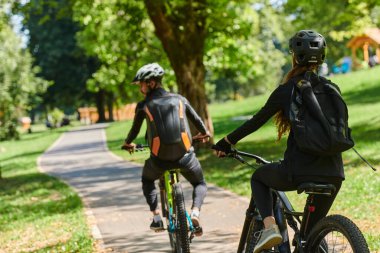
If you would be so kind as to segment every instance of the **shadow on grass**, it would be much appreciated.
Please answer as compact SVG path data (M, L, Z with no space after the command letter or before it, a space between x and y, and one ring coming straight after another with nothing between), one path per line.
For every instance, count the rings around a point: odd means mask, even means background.
M348 105L361 104L363 104L376 103L380 101L380 90L378 86L379 85L374 84L364 89L356 89L349 92L343 94L345 100ZM368 86L368 83L364 85Z
M0 181L0 197L2 200L0 204L0 213L2 213L3 217L0 222L9 225L10 222L25 220L31 221L44 217L62 213L69 213L77 209L82 207L82 203L80 199L77 195L72 193L67 185L54 178L44 174L38 173L32 173L30 174L22 175L5 178Z
M20 158L23 158L29 156L37 156L41 154L41 151L34 151L36 152L31 152L19 154L6 158L1 159L0 162L1 163L8 161L13 160Z
M233 120L229 118L221 118L217 120L214 119L214 125L215 133L218 135L222 134L226 134L232 131L241 125L246 121L244 120Z

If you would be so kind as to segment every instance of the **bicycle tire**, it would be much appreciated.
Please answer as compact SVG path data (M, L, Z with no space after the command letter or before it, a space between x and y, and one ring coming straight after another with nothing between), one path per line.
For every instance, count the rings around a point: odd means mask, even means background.
M184 198L182 189L181 184L177 183L173 185L176 213L176 241L178 250L176 251L183 253L190 253L190 243L188 233L188 227L186 213Z
M317 253L332 252L337 253L341 252L366 253L370 253L367 243L359 228L349 219L341 215L332 215L324 218L317 223L311 231L309 236L308 236L306 248L307 248L307 252L313 252Z
M252 253L259 239L259 238L256 233L264 228L264 226L263 222L258 220L254 217L251 222L248 232L247 237L245 251L243 252L248 253Z

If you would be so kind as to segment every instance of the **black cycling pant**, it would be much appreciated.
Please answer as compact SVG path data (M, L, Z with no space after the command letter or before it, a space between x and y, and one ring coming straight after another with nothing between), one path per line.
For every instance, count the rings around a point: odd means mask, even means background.
M193 203L191 208L196 207L200 209L206 195L207 191L207 187L204 178L202 169L200 163L196 157L194 152L189 152L182 158L178 161L174 162L169 162L151 158L147 159L143 168L142 177L142 187L144 195L149 206L151 211L156 210L158 205L157 192L156 187L154 182L158 179L164 174L165 170L176 168L180 169L180 173L192 184L193 188Z
M270 188L281 191L292 191L297 189L300 184L308 182L323 183L327 183L335 185L336 189L335 193L331 196L317 195L314 198L315 212L311 213L309 220L308 228L305 234L308 234L313 226L321 219L326 216L338 193L342 183L342 178L321 176L293 176L292 180L289 180L287 170L283 168L281 163L272 163L263 166L256 170L252 176L251 183L253 197L257 207L263 219L264 217L273 216L273 197Z

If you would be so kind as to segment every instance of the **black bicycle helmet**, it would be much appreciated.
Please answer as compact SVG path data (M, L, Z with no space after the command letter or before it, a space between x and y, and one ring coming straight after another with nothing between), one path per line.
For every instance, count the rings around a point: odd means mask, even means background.
M325 59L325 55L326 43L325 38L320 34L312 30L299 30L289 41L289 46L290 52L294 53L295 61L300 65L315 64L319 65L323 63Z

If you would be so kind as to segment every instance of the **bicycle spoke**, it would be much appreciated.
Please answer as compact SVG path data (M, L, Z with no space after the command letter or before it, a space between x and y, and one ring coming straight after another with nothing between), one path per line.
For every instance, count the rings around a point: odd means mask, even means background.
M337 253L352 253L354 252L348 240L347 239L341 232L337 231L332 231L325 235L318 248L320 252Z

